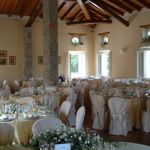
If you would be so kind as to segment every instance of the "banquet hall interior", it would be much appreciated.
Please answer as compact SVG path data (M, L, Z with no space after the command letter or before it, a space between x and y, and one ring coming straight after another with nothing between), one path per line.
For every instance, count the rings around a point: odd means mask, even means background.
M123 150L127 149L146 150L150 150L150 0L0 0L0 150L7 145L8 149L25 150L32 150L35 148L42 150L56 150L63 149L63 143L66 150L89 150Z

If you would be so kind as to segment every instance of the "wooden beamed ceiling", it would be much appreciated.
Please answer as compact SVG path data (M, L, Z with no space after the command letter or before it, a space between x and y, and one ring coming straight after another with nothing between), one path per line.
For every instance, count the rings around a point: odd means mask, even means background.
M80 24L89 25L93 27L97 24L102 23L112 23L112 17L116 18L117 20L126 26L129 26L130 22L124 18L124 14L127 13L131 14L135 11L140 11L144 8L146 8L150 9L150 0L57 0L58 4L58 18L67 22L65 23L69 25ZM43 16L42 11L42 0L0 0L0 15L6 15L9 17L18 16L21 18L25 16L29 17L25 26L28 27L32 26L33 23L36 18L39 17L42 19Z

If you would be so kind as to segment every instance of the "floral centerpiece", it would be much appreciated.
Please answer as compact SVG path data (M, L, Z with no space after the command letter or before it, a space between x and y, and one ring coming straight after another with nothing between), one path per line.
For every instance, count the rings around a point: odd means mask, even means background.
M32 137L31 141L30 142L32 146L38 148L36 149L45 148L50 149L54 149L54 145L56 144L60 144L69 143L71 144L71 149L76 150L83 150L81 149L91 150L96 149L102 140L98 134L95 133L97 132L91 131L78 130L74 128L65 127L60 128L50 129L45 132L40 134L40 136L36 137Z

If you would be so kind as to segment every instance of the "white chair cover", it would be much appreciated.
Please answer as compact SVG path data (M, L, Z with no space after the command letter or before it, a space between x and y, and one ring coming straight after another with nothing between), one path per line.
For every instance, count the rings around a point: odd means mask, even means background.
M76 129L81 129L82 128L85 115L85 108L86 107L82 106L78 109L76 116Z
M11 94L10 89L4 89L0 90L0 97L5 100L8 100L10 95Z
M76 110L75 109L75 105L77 97L78 96L74 93L70 94L66 99L67 102L68 100L71 104L71 107L68 117L69 124L70 126L74 126L75 124L75 117L76 119L75 114Z
M68 117L70 111L71 105L72 104L68 101L64 101L61 105L60 108L59 113L63 112L65 115L66 116Z
M54 110L55 110L57 106L58 100L57 96L53 95L45 95L41 97L40 101L43 106L47 106L49 109Z
M78 97L80 101L81 106L85 105L84 104L84 97L85 91L85 87L82 86L78 87L79 92L78 90Z
M38 136L45 131L52 128L60 128L62 125L62 123L60 119L56 118L42 118L44 119L37 120L33 125L32 129L33 135L37 137Z
M15 82L14 83L19 87L20 87L20 82L22 82L18 79L13 81Z
M4 80L3 83L3 87L4 89L7 84L8 86L8 81L6 80Z
M0 123L0 145L5 145L12 144L14 137L14 130L12 126L10 124L6 123Z
M92 105L92 120L94 120L94 115L95 117L96 111L94 105L94 99L95 91L94 90L90 90L89 93L90 98Z
M147 103L147 112L150 112L150 99L148 99L146 105Z
M20 93L27 96L28 95L30 95L34 93L34 88L28 87L20 89Z
M146 103L147 105L147 111L143 112L142 113L142 121L143 131L146 132L150 132L150 99L148 99Z
M124 135L126 136L129 130L130 132L131 130L131 120L130 122L129 117L127 111L127 101L126 103L125 99L117 97L112 97L114 98L110 98L109 102L108 100L108 104L110 111L110 118L109 133L115 135Z
M105 103L104 99L102 95L95 94L93 95L92 96L92 102L94 111L93 115L94 114L93 122L92 127L95 129L103 129L104 127L104 120L105 114L105 110L104 106L105 108Z
M72 88L70 87L66 87L68 88L64 88L62 92L63 92L64 95L69 95L73 93L74 92Z
M53 93L57 91L57 88L54 86L48 86L50 87L45 87L46 92L49 93Z

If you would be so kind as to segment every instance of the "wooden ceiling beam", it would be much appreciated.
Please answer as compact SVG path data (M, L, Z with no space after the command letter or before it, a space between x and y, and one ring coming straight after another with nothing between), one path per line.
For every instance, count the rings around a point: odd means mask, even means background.
M76 2L76 0L59 0L62 2Z
M89 20L91 19L91 17L83 1L81 0L77 0L78 3L86 19Z
M123 0L126 4L134 8L139 11L141 11L142 7L133 1L129 0Z
M4 9L6 2L6 0L4 0L1 2L0 13L3 13L3 9Z
M81 33L68 33L69 35L74 36L85 36L87 34Z
M80 8L73 16L69 18L69 20L73 20L81 11Z
M30 13L30 16L32 16L32 15L35 11L37 8L39 4L40 6L41 0L36 0L36 2Z
M66 16L76 5L76 3L74 3L64 14L61 18L63 20Z
M22 6L22 9L20 13L20 17L23 17L24 15L24 14L26 7L26 1L22 1L21 8Z
M84 15L80 17L79 22L80 22L85 18Z
M75 19L71 20L69 21L71 22L79 20L83 15L85 17L82 11L80 11L74 18Z
M137 0L137 1L146 7L150 9L150 2L149 2L145 0Z
M110 20L98 20L100 21L94 20L87 20L89 21L85 20L87 21L81 21L83 22L78 21L74 22L67 22L67 26L68 25L83 24L88 25L92 24L105 23L112 23L112 21Z
M122 9L123 9L128 12L131 13L132 13L133 10L131 9L123 3L121 1L117 0L108 0L111 2L117 6L118 6Z
M88 10L93 14L90 16L97 16L97 18L102 19L103 19L105 18L95 12L94 10L90 9Z
M107 6L112 10L116 12L120 15L124 15L124 11L121 10L107 3Z
M118 20L126 26L129 26L129 22L124 19L121 17L115 12L108 8L110 7L107 5L108 4L100 0L99 1L95 0L90 1L92 0L88 0L88 2L94 5L98 8L101 9L101 8L106 11Z
M12 8L11 10L10 8L10 11L8 15L10 18L13 14L13 13L20 4L22 2L20 0L16 0Z
M107 15L103 14L92 7L90 6L92 5L88 5L88 9L94 13L94 11L96 15L97 13L97 15L102 17L103 18L107 19L111 18Z
M58 14L59 12L63 7L66 3L67 2L62 2L62 3L58 8Z
M124 12L121 10L107 3L107 7L108 7L119 14L120 15L124 15ZM88 0L85 2L87 3L92 7L89 2ZM98 10L102 10L101 9L104 11L106 11L102 9L102 8ZM93 4L93 6L94 6L94 5Z
M103 18L98 16L98 15L93 12L92 11L92 16L91 14L92 18L96 18L98 20L103 20Z
M26 27L31 27L31 26L36 18L39 14L42 8L42 2L39 0L39 4L35 7L34 6L33 14L32 12L31 16L25 26Z

